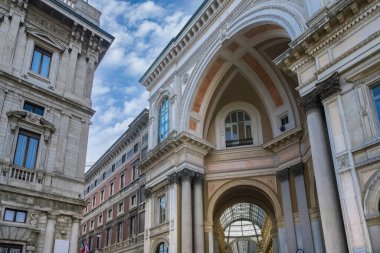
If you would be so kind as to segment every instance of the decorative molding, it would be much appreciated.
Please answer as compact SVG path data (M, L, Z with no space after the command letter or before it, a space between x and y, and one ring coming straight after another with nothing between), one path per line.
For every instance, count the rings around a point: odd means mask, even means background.
M285 168L287 169L284 169L280 171L277 172L277 175L280 181L280 182L287 181L289 177L289 168Z
M323 81L318 83L316 86L316 90L317 94L320 98L323 101L329 98L330 97L335 95L341 91L340 87L339 86L339 74L340 73L336 72Z
M302 162L298 163L294 165L290 166L290 170L291 170L294 176L298 176L303 175L304 171L304 164L305 163Z
M180 182L180 178L177 172L173 172L173 173L168 175L167 178L169 182L170 185L177 184Z
M271 151L276 153L282 150L290 145L294 143L298 143L303 134L303 130L301 126L298 127L288 131L272 140L268 142L263 144L263 148Z
M350 167L349 155L346 153L347 154L343 154L337 157L336 158L337 163L339 171L340 170L345 169L349 167Z
M179 172L178 173L179 179L180 177L181 182L186 181L192 181L192 180L194 177L196 173L192 170L186 168L184 169Z
M194 178L194 184L202 184L204 182L205 176L204 174L197 172L196 171Z
M299 105L303 107L306 113L307 112L316 109L320 109L321 105L320 99L319 98L315 90L313 90L313 91L307 94L300 98L299 103Z
M150 187L146 188L145 188L144 192L145 198L150 198L152 193L152 188Z

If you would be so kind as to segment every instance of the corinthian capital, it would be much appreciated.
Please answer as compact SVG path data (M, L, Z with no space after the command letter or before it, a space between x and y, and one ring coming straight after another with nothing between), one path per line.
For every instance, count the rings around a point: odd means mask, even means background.
M187 169L186 168L184 169L183 170L179 172L179 176L182 182L187 180L191 181L195 174L195 172L193 170Z
M299 103L299 105L303 107L305 111L306 112L307 112L313 109L319 109L321 105L319 98L317 95L316 91L313 91L300 98Z
M340 92L341 90L339 86L339 74L340 73L336 72L333 74L325 80L317 84L316 87L317 94L320 98L322 101Z

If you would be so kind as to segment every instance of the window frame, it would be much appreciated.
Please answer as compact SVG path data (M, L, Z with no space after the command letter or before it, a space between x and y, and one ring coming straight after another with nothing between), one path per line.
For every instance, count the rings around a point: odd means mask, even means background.
M22 253L25 251L23 251L24 249L24 245L18 244L4 243L0 243L0 248L5 248L9 251L7 252L10 252L10 249L14 249L21 250L18 252Z
M158 138L158 143L162 143L165 139L166 140L169 135L170 129L170 101L168 96L167 95L162 98L162 99L159 105L158 114L158 119L157 124L158 122L157 128Z
M45 111L45 107L29 101L28 100L24 100L23 106L23 110L26 111L33 113L40 116L44 116ZM42 113L40 113L36 112L36 109L38 109L42 111ZM30 106L31 108L31 110L26 109L26 106Z
M53 57L53 53L48 50L47 50L39 45L35 45L33 49L32 55L32 59L30 65L30 71L37 75L38 75L44 78L49 79L50 74L51 70L52 61ZM49 59L49 63L47 71L48 72L46 76L41 73L42 72L42 68L44 56L47 56ZM34 61L36 52L40 53L41 55L40 61L38 64L38 70L36 73L33 69Z
M233 110L226 115L225 122L225 144L226 148L253 145L252 128L252 122L251 118L247 112L243 110ZM228 139L227 132L227 128L230 128L231 137L232 138ZM236 129L237 139L232 137ZM242 114L242 120L240 120L239 114ZM235 122L233 119L235 115ZM241 132L243 129L244 133ZM231 143L230 145L227 143Z
M156 249L155 253L167 253L169 252L169 248L167 244L164 242L160 242L162 243L159 243ZM162 252L160 248L162 245L163 247Z
M9 222L22 223L20 224L25 223L26 223L28 216L28 212L24 210L20 210L12 208L5 208L3 217L3 221ZM20 222L22 221L17 221L17 213L24 213L25 216L24 221ZM13 217L13 219L12 220L8 220L6 219L7 211L9 211L14 212Z
M13 160L12 164L19 167L29 170L35 170L37 163L38 163L39 153L41 142L41 134L36 133L28 130L23 129L25 128L20 128L18 132L17 137L15 141L15 148L14 153ZM32 138L38 141L34 157L34 164L31 169L25 166L29 150L30 138ZM22 165L16 164L16 158L17 152L19 145L19 139L20 135L26 136L27 137L27 141L26 146L24 151Z
M158 197L158 224L161 224L166 222L166 218L167 201L166 194L163 194ZM164 206L162 206L162 204L161 200L164 199L164 203L163 201Z

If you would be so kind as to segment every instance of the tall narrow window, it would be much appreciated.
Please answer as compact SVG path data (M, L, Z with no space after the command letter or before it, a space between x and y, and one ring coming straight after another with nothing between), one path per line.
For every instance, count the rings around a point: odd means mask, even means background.
M372 91L374 102L376 108L376 112L380 123L380 85L378 85L376 86L371 89Z
M251 129L251 120L247 113L240 111L234 111L227 116L225 120L225 129L226 147L232 147L236 146L249 145L253 144Z
M36 47L35 48L33 54L33 58L31 66L31 71L32 71L44 77L48 77L50 68L52 54L40 48Z
M124 174L121 174L120 179L120 189L124 188L125 184L125 178Z
M106 231L106 245L107 247L111 245L111 241L112 237L110 236L112 236L112 232L111 228L108 228Z
M118 223L117 226L117 243L118 243L122 241L123 231L123 223Z
M168 247L165 243L161 243L157 248L156 253L168 253L169 251L168 252Z
M114 193L114 182L111 182L110 185L110 195L111 197Z
M165 97L162 102L159 111L158 131L158 141L161 142L167 138L168 137L169 129L169 101L168 97Z
M18 137L15 155L14 162L15 165L24 167L28 169L34 169L35 167L39 141L40 136L26 131L20 130Z
M137 177L137 173L138 175L137 170L137 166L135 163L132 167L132 180L135 180Z
M102 189L100 195L101 202L102 201L104 201L104 189Z
M136 216L132 216L130 219L130 235L133 239L136 235Z
M161 223L165 222L166 205L166 199L165 195L164 195L159 198L159 223Z

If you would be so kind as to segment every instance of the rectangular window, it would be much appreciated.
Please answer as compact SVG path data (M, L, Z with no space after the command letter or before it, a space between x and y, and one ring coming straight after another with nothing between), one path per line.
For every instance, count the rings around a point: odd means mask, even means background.
M109 209L108 212L108 219L112 219L112 209Z
M24 167L28 169L34 169L36 161L39 142L40 136L23 130L20 130L17 141L16 150L14 160L14 164L18 166Z
M92 203L92 207L95 207L96 203L96 196L93 196Z
M83 233L86 233L87 225L83 225Z
M136 216L134 216L130 218L130 235L133 239L136 235Z
M134 153L137 153L138 151L139 145L137 142L134 146L133 151L134 149Z
M159 223L161 223L165 222L166 216L165 218L166 210L166 198L164 194L163 196L159 197Z
M97 184L97 178L94 182L94 185L96 188Z
M91 220L90 224L90 228L93 229L94 227L94 220Z
M134 164L132 167L132 180L136 180L136 179L138 175L136 174L138 174L137 171L137 165Z
M125 203L121 202L119 204L119 211L118 209L119 213L120 213L124 211L124 204Z
M136 195L135 195L131 197L131 206L135 206L137 202L136 199L137 201Z
M110 184L110 195L111 197L114 193L114 184L112 181Z
M100 249L101 247L101 235L99 234L97 235L96 236L96 249Z
M104 180L106 176L106 173L104 171L102 175L102 180Z
M0 244L0 253L22 253L23 251L23 247L21 245L5 244Z
M122 162L123 164L126 160L126 155L125 153L122 157Z
M106 231L106 244L108 248L111 244L111 240L112 232L111 228L108 228Z
M127 158L128 158L132 157L133 153L133 149L130 149L127 153Z
M148 133L145 133L142 138L141 145L142 146L143 146L147 145L148 141Z
M144 232L145 226L145 212L140 212L139 215L139 233L140 233Z
M144 186L140 188L140 203L144 202L145 200L145 186Z
M31 112L41 116L43 116L44 112L44 107L39 106L35 104L31 103L27 101L24 102L23 110Z
M16 222L21 223L25 223L26 221L27 213L28 212L19 210L11 209L5 209L4 216L4 221Z
M373 97L376 110L376 112L380 123L380 85L378 85L376 86L371 89L372 91L372 93Z
M104 201L104 189L102 189L100 195L101 202L102 201Z
M124 174L121 174L120 179L120 189L124 188L125 184L125 178Z
M115 170L115 164L113 164L111 168L111 172L114 172Z
M90 252L92 249L92 237L89 237L89 241L88 245Z
M118 223L117 226L117 243L118 243L122 241L123 231L123 223Z
M102 224L103 222L103 216L101 213L98 217L98 224Z
M33 53L33 57L31 67L31 71L40 75L44 77L48 77L50 68L52 54L36 46Z

